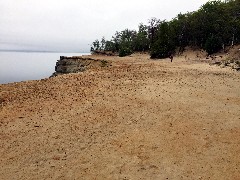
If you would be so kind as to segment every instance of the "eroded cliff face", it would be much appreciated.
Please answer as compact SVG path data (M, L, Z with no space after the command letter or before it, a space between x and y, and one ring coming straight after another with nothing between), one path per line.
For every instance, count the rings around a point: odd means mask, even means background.
M82 72L88 69L93 68L100 67L104 67L109 65L109 62L104 60L93 59L88 57L78 56L68 57L64 56L60 56L60 60L59 60L56 62L55 71L51 77L63 74L74 73Z

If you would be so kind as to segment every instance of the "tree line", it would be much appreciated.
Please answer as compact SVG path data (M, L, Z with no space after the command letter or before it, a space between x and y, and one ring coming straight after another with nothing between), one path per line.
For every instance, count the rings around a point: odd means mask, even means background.
M226 46L232 46L240 43L240 0L228 0L222 1L219 0L215 1L210 1L200 7L200 9L196 11L178 15L170 21L162 20L155 18L150 19L147 25L139 24L138 30L132 30L126 29L122 31L117 31L111 40L107 40L103 37L100 41L96 40L92 43L91 52L95 52L100 51L118 53L120 57L129 55L135 52L149 52L152 58L165 58L175 53L180 53L184 51L184 48L188 46L200 48L206 50L209 55L225 49Z

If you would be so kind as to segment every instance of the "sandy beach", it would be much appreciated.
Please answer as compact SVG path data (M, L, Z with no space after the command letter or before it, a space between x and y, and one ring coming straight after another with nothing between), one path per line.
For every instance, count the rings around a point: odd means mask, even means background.
M81 73L63 75L47 79L0 85L0 179L59 179L82 179L86 180L103 179L123 179L127 180L152 179L195 179L236 180L240 178L240 73L229 69L211 65L193 58L174 57L172 64L169 59L159 60L151 60L148 54L135 54L124 58L101 56L91 56L92 58L103 59L112 63L110 67L96 67Z

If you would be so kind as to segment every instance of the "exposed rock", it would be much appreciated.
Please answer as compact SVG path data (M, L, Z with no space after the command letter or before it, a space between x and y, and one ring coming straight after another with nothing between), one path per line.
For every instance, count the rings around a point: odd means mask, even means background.
M82 72L90 68L99 67L104 67L109 65L109 62L104 60L98 60L86 57L78 56L68 57L64 56L60 56L60 60L59 60L56 62L55 71L52 75L51 77L52 77L63 74L74 73Z
M240 71L240 60L229 60L227 61L222 61L218 62L210 63L210 65L217 65L221 67L222 68L229 67L234 70L239 71Z
M217 65L221 67L222 68L231 68L233 70L240 71L240 45L236 45L238 46L228 47L226 51L217 53L208 57L207 59L211 59L210 65Z

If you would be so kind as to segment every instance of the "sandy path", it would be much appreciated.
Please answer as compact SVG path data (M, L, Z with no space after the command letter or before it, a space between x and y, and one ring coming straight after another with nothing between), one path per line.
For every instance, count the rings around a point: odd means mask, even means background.
M135 55L134 57L122 58L106 57L114 60L110 68L93 69L83 73L66 75L44 80L23 82L14 84L0 85L0 100L2 104L0 108L0 179L133 179L212 179L240 179L240 73L201 63L192 62L179 58L172 63L168 60L158 61L149 61L147 55Z

